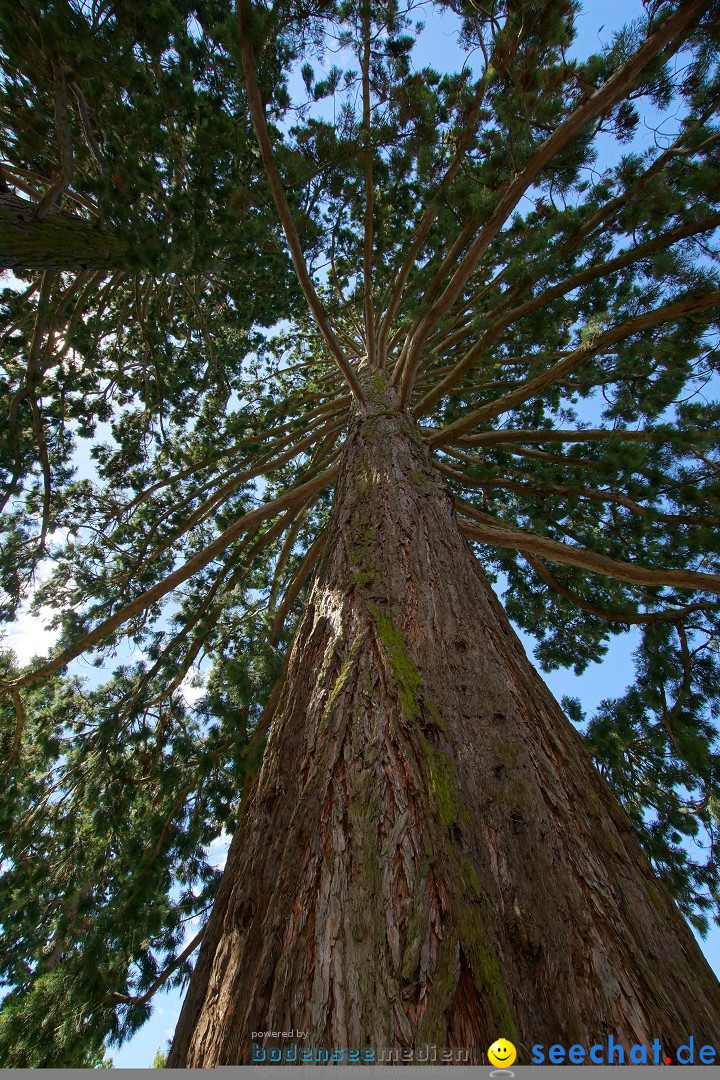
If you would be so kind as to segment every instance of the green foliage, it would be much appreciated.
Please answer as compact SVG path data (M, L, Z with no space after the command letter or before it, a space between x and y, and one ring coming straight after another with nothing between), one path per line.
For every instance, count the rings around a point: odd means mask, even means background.
M604 656L611 636L636 632L637 681L588 720L575 700L565 704L683 911L700 929L718 915L718 599L704 587L639 586L582 565L585 550L639 566L716 574L720 571L718 348L718 37L714 5L671 38L618 95L580 123L573 122L679 6L653 4L586 58L574 46L580 7L571 0L450 0L416 9L389 1L252 6L248 32L268 139L287 205L278 213L249 110L249 81L233 3L228 0L41 0L0 10L1 195L26 200L30 230L42 249L42 200L89 229L104 228L123 258L108 270L77 270L77 252L46 251L1 296L0 391L9 405L0 433L0 617L11 626L29 601L59 634L51 655L23 667L5 650L0 675L0 745L5 781L0 808L0 978L9 990L0 1007L0 1060L22 1067L100 1065L105 1042L120 1044L148 1018L155 990L187 981L192 960L185 952L207 916L219 881L209 846L236 825L260 762L277 685L325 526L352 398L294 276L280 218L291 216L317 296L351 370L369 354L365 278L370 219L375 340L397 384L415 344L418 364L408 401L457 501L463 526L480 521L566 544L567 563L484 542L476 547L491 578L506 580L508 614L537 639L540 666L581 671ZM435 31L454 41L455 56L424 66L419 49ZM553 133L564 136L541 166L537 156Z
M0 1051L4 1068L24 1068L31 1064L37 1067L74 1068L112 1067L112 1061L104 1058L103 1025L82 1014L87 1012L85 1000L69 993L66 972L57 970L37 977L28 993L15 989L4 999L0 1019Z

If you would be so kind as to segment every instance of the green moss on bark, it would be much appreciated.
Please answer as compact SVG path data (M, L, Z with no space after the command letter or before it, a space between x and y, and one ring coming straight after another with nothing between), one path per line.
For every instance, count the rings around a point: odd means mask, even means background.
M510 993L497 952L493 912L470 859L451 846L452 877L458 890L456 933L449 934L443 942L427 1010L417 1034L416 1046L442 1042L446 1028L446 1014L452 1003L459 972L459 948L464 951L479 995L488 1005L498 1032L517 1042L518 1037L510 1004ZM422 677L410 653L406 640L387 614L375 604L369 602L367 607L389 661L400 705L405 716L412 720L431 717L437 729L447 737L447 729L437 709L426 701ZM418 745L427 760L430 802L444 828L448 830L466 823L468 816L461 793L456 766L451 756L419 733ZM418 917L409 928L407 944L402 959L401 978L410 979L416 969L427 926L426 903L416 903ZM501 759L510 766L517 757L518 747L508 745L501 748Z
M403 713L410 719L418 719L421 714L420 700L423 688L423 681L410 653L404 637L391 620L376 604L369 602L367 606L391 666L398 696Z
M458 881L462 883L463 899L458 915L459 921L460 940L470 964L475 984L479 992L487 995L498 1031L515 1043L519 1040L512 1009L508 981L497 954L493 912L476 870L469 858L455 853L454 860L454 870Z
M432 746L428 740L421 736L421 743L428 765L430 784L430 792L445 827L449 829L455 824L466 822L468 816L460 793L456 767L451 757L440 749Z
M342 666L329 697L323 712L320 723L321 727L325 724L332 709L339 695L342 691L348 680L358 653L362 639L362 634L358 633L355 637L351 645L350 651Z
M434 976L426 1010L417 1032L416 1045L422 1047L429 1045L444 1046L446 1035L446 1014L452 1002L459 972L459 940L456 932L448 932L442 942L437 968Z

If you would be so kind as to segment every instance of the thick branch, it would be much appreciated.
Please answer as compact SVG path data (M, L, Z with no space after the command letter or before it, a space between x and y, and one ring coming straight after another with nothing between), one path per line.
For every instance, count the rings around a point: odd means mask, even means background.
M495 319L479 340L436 386L426 393L413 410L416 416L423 415L453 388L471 368L476 360L483 355L504 329L530 314L545 307L555 299L579 288L600 277L604 277L685 239L720 226L720 213L715 213L697 221L689 222L669 232L638 245L605 262L595 263L520 305L507 311L508 306L523 290L522 286L513 289L507 301L502 304L499 310L489 316ZM453 335L453 341L459 340L467 334Z
M536 429L503 429L462 437L457 440L458 446L492 446L519 442L523 443L540 444L548 442L575 443L613 441L667 442L671 434L661 430L645 430L635 431L618 428L616 429L595 429L575 430L553 429L548 430ZM685 438L716 440L718 432L697 430L679 433Z
M468 538L491 545L534 554L553 562L564 563L608 577L635 585L706 591L720 596L720 575L672 569L652 569L614 559L580 547L576 547L507 526L488 516L476 511L471 514L475 524L460 520L461 530ZM459 507L463 513L469 513L469 508L460 502Z
M578 498L607 503L621 506L637 516L668 524L705 527L719 527L720 519L710 518L701 518L685 515L665 513L640 504L622 493L616 491L555 484L526 484L507 477L490 478L483 480L475 479L448 467L439 461L436 465L442 473L463 484L485 491L496 489L507 490L520 495L533 498L545 498L554 496L573 499Z
M76 81L71 81L70 86L74 93L78 104L78 108L88 148L91 154L95 160L101 174L104 170L101 159L101 152L93 131L88 108L86 100L80 87Z
M277 434L285 432L291 427L292 421L240 439L230 447L214 455L209 456L164 479L159 480L142 491L121 509L113 509L113 517L117 519L129 514L142 503L147 501L155 492L169 485L186 479L195 473L210 467L222 460L237 454L246 446L255 446L266 441ZM333 402L329 402L309 411L302 416L287 437L275 441L266 454L258 461L261 467L255 475L277 468L278 463L265 467L274 453L282 449L287 443L311 430L311 425L304 422L324 413L334 416L342 412L350 401L348 394ZM230 474L231 470L227 470L213 478L212 483ZM316 428L315 438L328 429L323 428L318 432ZM195 491L190 498L196 498L200 491ZM249 476L244 473L240 479L247 480Z
M17 690L12 690L11 695L16 716L16 724L14 737L12 747L10 753L10 758L17 758L19 755L22 737L26 722L26 716L23 703L20 695Z
M430 445L441 445L453 441L473 427L520 405L547 387L554 384L589 358L610 348L622 340L635 334L668 322L707 310L720 304L720 291L714 291L700 296L688 297L630 319L620 325L591 337L541 375L520 385L517 389L469 414L432 436Z
M55 117L61 161L61 174L57 180L44 195L35 209L36 216L40 221L54 205L59 197L69 188L73 178L74 166L73 148L68 116L67 83L65 72L59 63L53 60L52 65L55 89L54 100Z
M10 193L0 193L0 268L18 271L57 270L110 270L123 268L127 260L127 246L119 236L91 225L81 219L52 210L41 221L35 216L33 204L27 200Z
M717 605L697 602L680 609L665 609L657 612L643 613L612 613L600 608L584 599L561 583L541 561L527 552L524 557L540 578L555 591L582 610L604 621L632 625L674 621L700 610L716 609Z
M269 643L275 643L288 612L298 595L317 559L322 552L327 541L327 530L323 528L305 554L297 570L286 591L274 617L269 634Z
M301 454L316 442L323 435L338 431L343 425L340 421L322 427L307 438L298 442L287 451L275 458L270 454L266 455L251 469L235 475L219 488L194 511L180 526L164 539L161 545L148 553L150 542L166 518L177 513L178 509L197 498L200 492L194 492L178 503L165 510L162 516L156 519L145 535L142 547L133 564L121 574L123 579L133 578L142 566L157 558L171 547L175 542L208 517L216 507L222 504L245 483L259 476L268 475ZM213 477L204 487L217 481L220 477Z
M361 409L364 405L364 397L359 383L332 328L309 275L296 227L276 165L266 123L264 106L259 90L250 30L252 6L249 0L237 0L237 10L240 39L240 51L251 120L259 146L266 174L281 224L283 228L298 279L313 316L331 353L335 359Z
M363 295L365 334L368 361L371 367L376 365L376 344L373 287L373 249L374 245L373 224L374 200L373 155L371 136L371 92L370 88L371 32L370 3L366 0L363 7L363 27L365 38L361 63L362 76L364 162L365 196L365 211L363 253L364 297Z
M421 350L428 335L447 313L458 298L479 260L498 234L528 188L533 184L555 155L567 145L587 124L620 102L648 64L669 45L674 50L679 48L687 29L707 8L706 0L691 0L683 4L653 33L647 38L633 56L567 118L540 147L522 171L507 186L494 211L463 257L445 289L411 335L401 374L400 403L406 405L411 395Z
M143 995L135 997L115 993L113 997L118 1001L135 1005L142 1005L151 999L160 987L164 985L167 980L192 954L199 947L204 934L205 928L204 926L179 955L154 981Z
M393 287L386 311L381 321L378 339L378 348L384 360L387 350L387 339L389 331L402 299L405 285L423 244L437 215L439 198L448 190L460 167L467 146L475 130L487 87L490 64L489 62L479 84L474 100L459 135L453 159L417 225L403 261L397 273L392 275Z
M230 526L208 546L160 582L127 604L86 634L83 638L66 648L56 657L40 667L0 687L0 697L17 689L40 682L65 666L82 653L96 645L130 619L146 610L204 568L242 534L261 522L298 502L302 502L334 481L340 466L334 465L325 471L281 496L251 511Z

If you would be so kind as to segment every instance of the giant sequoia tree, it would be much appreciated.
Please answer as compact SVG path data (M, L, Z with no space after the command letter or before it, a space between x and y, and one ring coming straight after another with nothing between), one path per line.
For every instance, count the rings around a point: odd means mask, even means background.
M303 1028L309 1045L483 1048L500 1033L520 1042L660 1041L668 1051L691 1036L720 1045L720 989L688 929L718 915L720 475L713 379L718 370L718 4L649 0L591 56L580 56L573 41L584 16L575 0L443 0L437 3L184 0L21 0L2 9L0 255L20 280L2 293L2 617L12 622L26 597L55 614L56 649L23 669L7 649L0 660L2 977L10 989L0 1008L0 1055L6 1065L84 1064L140 1026L160 985L191 980L168 1064L201 1066L248 1061L251 1029ZM507 615L536 637L540 665L585 667L603 656L611 636L635 628L637 681L586 719L576 701L564 701L577 733L525 657ZM423 17L455 35L451 58L423 67ZM224 826L235 834L222 880L208 862L207 847ZM204 680L193 705L184 690L194 671ZM505 612L489 584L503 576Z

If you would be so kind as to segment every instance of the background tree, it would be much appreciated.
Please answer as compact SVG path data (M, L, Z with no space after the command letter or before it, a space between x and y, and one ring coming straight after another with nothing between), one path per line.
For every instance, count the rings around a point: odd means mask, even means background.
M5 514L2 553L3 617L12 621L25 594L54 611L61 638L53 654L22 671L5 655L1 707L8 781L2 815L2 976L12 988L0 1011L1 1056L12 1065L86 1064L141 1025L159 986L186 980L203 928L186 940L186 924L208 915L219 883L206 849L221 828L234 829L247 807L189 994L170 1064L240 1061L250 1052L238 1004L248 999L269 1017L304 1008L316 1041L358 1038L321 962L313 986L294 958L320 911L345 923L317 954L353 973L367 1035L386 1045L485 1045L494 1030L578 1039L604 1021L623 1038L660 1035L670 1049L689 1035L689 1016L708 1015L708 1041L720 1036L718 987L668 898L701 930L717 912L718 405L707 397L717 370L717 5L648 3L637 20L582 63L571 54L577 5L561 0L436 4L453 22L465 60L456 72L414 67L419 11L392 4L95 4L25 1L3 16L1 253L26 286L4 292L3 389L9 408L0 443ZM507 577L506 612L539 640L538 662L582 669L604 654L610 635L640 627L636 684L586 723L586 745L636 828L650 865L554 705L525 664L457 525L492 578ZM247 950L257 938L258 895L289 911L299 882L258 829L280 836L309 823L327 867L349 866L347 895L332 877L315 881L291 942L269 933L266 951L231 953L228 919L245 918ZM560 926L570 907L627 892L597 945L610 964L633 939L649 947L617 968L638 995L622 1009L614 974L583 997L572 982L593 966ZM244 966L249 988L209 1018L203 999ZM105 682L79 680L76 659L117 667ZM365 737L380 716L388 757L379 763ZM202 667L204 695L189 707L182 687ZM501 841L484 839L477 816L483 806ZM261 981L285 970L291 999ZM362 920L391 897L387 926ZM635 140L643 122L659 132L650 150ZM250 800L271 719L274 740ZM415 843L424 831L434 840L434 861ZM704 858L691 859L685 838L700 837ZM332 746L360 747L352 767ZM304 823L282 817L298 805L309 811ZM573 721L585 725L578 702L565 702ZM440 609L454 637L437 636ZM492 726L480 708L497 697ZM469 728L456 703L467 692ZM487 861L499 849L511 869Z

